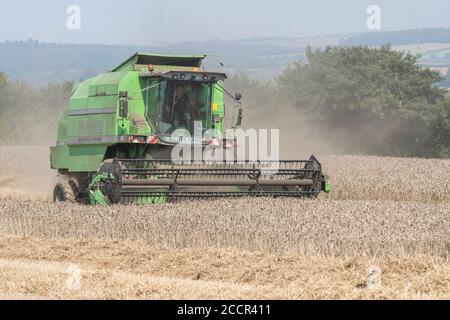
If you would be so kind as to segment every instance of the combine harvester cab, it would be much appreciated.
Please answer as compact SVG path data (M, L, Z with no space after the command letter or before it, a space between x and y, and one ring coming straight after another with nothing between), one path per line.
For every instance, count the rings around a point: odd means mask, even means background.
M181 144L199 147L201 151L211 147L224 149L235 148L233 137L226 139L221 136L225 129L224 93L230 94L220 84L226 77L225 73L201 71L201 64L206 55L187 56L142 54L136 53L113 70L82 82L76 86L59 123L57 143L50 150L51 168L58 170L59 180L54 189L53 198L55 202L75 202L106 205L113 203L156 203L178 198L189 197L281 196L296 197L316 197L320 191L330 192L329 179L323 174L320 164L313 155L308 160L266 161L212 161L198 160L180 161L170 160L173 148ZM236 93L231 128L235 129L241 121L240 95Z

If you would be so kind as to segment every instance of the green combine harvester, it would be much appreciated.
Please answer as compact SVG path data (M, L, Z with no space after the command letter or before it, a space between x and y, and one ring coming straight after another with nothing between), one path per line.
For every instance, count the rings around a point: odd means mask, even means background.
M58 181L54 189L53 198L55 202L73 202L104 205L118 203L159 203L174 199L188 197L230 197L234 196L315 197L321 190L329 192L330 186L328 178L322 174L320 162L312 155L308 160L276 161L277 171L270 170L274 163L270 161L203 161L173 161L171 155L174 147L182 143L202 149L209 148L235 149L235 139L205 132L221 133L225 131L225 116L224 93L233 97L235 103L233 107L230 128L234 129L241 125L242 111L240 101L240 94L230 95L220 83L227 77L224 73L202 71L202 61L207 55L196 55L188 56L143 54L137 53L113 70L84 81L76 86L59 123L57 142L50 150L51 168L58 170Z

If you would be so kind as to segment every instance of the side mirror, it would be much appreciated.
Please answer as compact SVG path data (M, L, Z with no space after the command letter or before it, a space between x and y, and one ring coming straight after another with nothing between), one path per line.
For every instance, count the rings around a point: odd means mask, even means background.
M119 109L120 117L125 118L128 116L128 92L126 91L122 91L120 92L119 93L119 105L120 111Z
M242 109L240 106L241 105L238 105L234 107L232 121L232 128L235 128L241 125L242 123L243 110Z

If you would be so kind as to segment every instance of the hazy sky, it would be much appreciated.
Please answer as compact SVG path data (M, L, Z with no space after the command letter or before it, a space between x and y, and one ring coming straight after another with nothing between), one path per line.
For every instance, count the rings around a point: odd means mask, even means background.
M393 30L430 27L450 27L450 0L409 1L405 0L312 0L308 1L296 0L189 0L130 0L124 1L102 0L27 0L2 0L0 15L0 41L9 40L21 40L31 38L44 42L130 44L148 45L189 40L231 39L270 36L280 36L293 37L328 34L368 32L366 25L367 15L366 10L369 5L378 5L381 10L381 30ZM66 25L69 16L66 12L68 5L78 5L81 11L81 30L69 30Z

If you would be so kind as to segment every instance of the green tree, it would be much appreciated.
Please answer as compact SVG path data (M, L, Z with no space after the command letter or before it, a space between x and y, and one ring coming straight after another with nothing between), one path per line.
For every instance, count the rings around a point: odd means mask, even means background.
M7 92L8 81L6 75L1 72L0 73L0 114L4 109L5 105L4 104L4 99Z
M0 90L1 90L6 87L7 83L7 78L5 74L1 72L0 73Z
M439 73L417 65L418 57L391 49L388 44L379 48L371 48L362 46L352 47L330 47L314 50L307 48L307 63L297 62L288 66L278 78L278 83L281 93L297 108L306 112L312 121L327 128L331 140L335 139L337 144L342 144L347 152L358 152L399 155L432 156L443 156L448 148L449 141L445 141L449 128L448 118L450 102L445 97L445 92L434 85L443 79Z
M0 72L0 141L1 141L4 134L5 120L6 111L7 105L7 93L8 81L6 76L4 73Z

